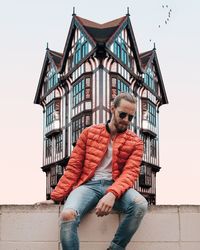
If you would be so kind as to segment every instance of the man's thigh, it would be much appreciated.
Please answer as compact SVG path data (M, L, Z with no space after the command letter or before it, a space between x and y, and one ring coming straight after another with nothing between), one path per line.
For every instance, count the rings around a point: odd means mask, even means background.
M92 209L98 203L99 199L95 191L87 187L89 186L86 185L82 185L72 191L67 198L67 200L66 200L63 208L63 212L68 209L72 209L72 210L76 211L77 215L78 215L81 217Z
M146 203L146 199L138 192L133 188L129 188L121 197L121 198L116 201L113 208L118 211L122 213L126 213L127 209L131 207L130 206L138 205L139 204Z

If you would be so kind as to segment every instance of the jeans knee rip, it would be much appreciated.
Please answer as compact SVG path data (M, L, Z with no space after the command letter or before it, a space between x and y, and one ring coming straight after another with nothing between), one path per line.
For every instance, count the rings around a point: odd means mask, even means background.
M70 222L78 221L76 220L79 218L79 214L76 210L72 209L68 209L64 211L63 212L63 213L67 211L73 211L74 213L74 218L68 220L68 219L63 218L63 216L61 213L61 218L60 219L61 223Z

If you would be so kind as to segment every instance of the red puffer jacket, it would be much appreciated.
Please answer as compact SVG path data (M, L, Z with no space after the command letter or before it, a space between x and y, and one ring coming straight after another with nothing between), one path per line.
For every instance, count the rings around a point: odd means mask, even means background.
M63 175L60 179L56 187L51 194L51 199L58 201L62 201L71 191L73 189L79 186L92 178L97 167L103 158L107 150L108 144L110 139L110 135L106 128L105 124L101 124L99 125L93 125L85 129L81 134L72 153L66 169ZM113 142L112 176L114 183L108 188L106 192L111 192L118 198L128 189L133 186L134 183L138 177L140 171L140 167L143 151L143 142L138 136L129 130L126 131L117 135Z

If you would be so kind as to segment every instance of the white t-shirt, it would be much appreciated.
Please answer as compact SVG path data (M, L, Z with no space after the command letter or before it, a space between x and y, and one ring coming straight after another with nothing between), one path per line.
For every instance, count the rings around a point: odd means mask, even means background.
M110 142L109 141L107 152L106 152L104 157L97 168L93 177L91 180L102 180L100 179L108 180L112 180L112 145L113 143L111 139Z

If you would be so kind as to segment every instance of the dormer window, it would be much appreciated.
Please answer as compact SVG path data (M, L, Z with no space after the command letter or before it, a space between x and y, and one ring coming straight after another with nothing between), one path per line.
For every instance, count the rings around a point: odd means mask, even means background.
M125 42L120 35L114 42L114 53L123 63L129 67L130 67L130 62L128 56L127 50L127 46Z
M151 68L148 68L145 74L144 75L144 82L148 87L154 91L155 91L155 85L154 78L154 74Z
M51 68L48 73L47 76L48 79L47 82L48 80L47 85L47 91L51 89L53 87L58 83L58 75L54 68L55 67L51 67Z
M81 60L82 59L88 54L89 48L87 39L84 37L82 33L81 32L81 36L78 40L75 45L74 60L74 62L73 60L74 65L78 64Z

